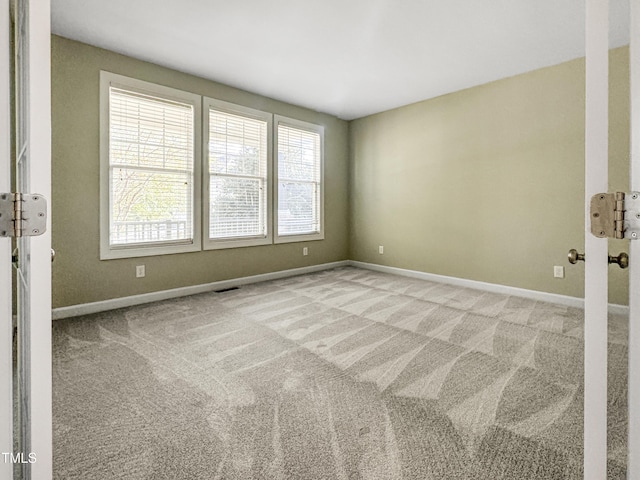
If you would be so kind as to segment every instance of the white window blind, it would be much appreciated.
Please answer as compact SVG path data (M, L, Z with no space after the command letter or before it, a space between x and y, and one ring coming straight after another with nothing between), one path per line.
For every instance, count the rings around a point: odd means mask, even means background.
M124 246L140 244L184 243L193 241L194 156L194 109L193 105L129 91L111 86L109 92L109 242L110 246Z
M306 130L283 124L279 124L277 129L278 161L277 173L278 179L278 236L312 234L321 232L321 192L322 170L321 136L318 132Z
M209 238L213 240L266 237L267 230L268 128L267 121L214 109L209 109L209 143L208 147L209 163Z

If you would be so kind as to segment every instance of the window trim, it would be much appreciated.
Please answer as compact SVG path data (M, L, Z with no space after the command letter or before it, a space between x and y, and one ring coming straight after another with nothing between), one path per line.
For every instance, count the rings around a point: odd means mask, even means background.
M263 111L203 96L203 107L202 111L203 121L202 125L203 135L202 148L203 152L202 183L202 240L203 250L211 250L253 246L269 245L273 244L273 184L273 114ZM209 239L210 219L210 178L209 155L209 114L210 110L233 114L266 122L267 156L267 175L265 186L267 190L266 199L266 236L243 237L222 239Z
M311 241L318 240L324 240L324 206L325 202L324 193L324 167L325 163L324 156L324 126L280 115L274 115L273 135L274 139L274 155L273 168L274 172L273 191L273 214L274 244ZM304 234L296 234L280 235L278 231L278 203L279 183L278 168L279 166L278 151L279 140L278 135L278 127L280 124L298 129L318 133L320 137L320 190L319 219L320 225L319 232Z
M202 121L201 96L199 95L101 70L100 75L100 260L140 257L200 251L202 234L201 199L202 160L201 156L202 142ZM192 214L193 238L189 241L160 244L143 244L116 246L110 245L110 162L109 153L110 125L109 121L110 93L111 86L136 93L146 94L188 104L193 106L193 185Z

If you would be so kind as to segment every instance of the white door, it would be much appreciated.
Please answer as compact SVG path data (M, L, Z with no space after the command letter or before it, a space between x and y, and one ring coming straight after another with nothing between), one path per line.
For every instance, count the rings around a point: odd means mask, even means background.
M51 334L51 251L50 222L48 218L45 233L35 237L25 236L18 239L0 238L0 439L0 479L52 479ZM0 0L0 193L12 193L11 178L15 179L12 190L27 194L36 193L47 199L51 199L50 174L50 123L50 0ZM14 102L14 127L12 131L10 122L11 98ZM16 305L12 307L12 287L16 292ZM13 268L11 259L14 248L17 259ZM10 51L10 34L13 38L14 49ZM12 286L12 267L15 273L15 285Z
M590 200L594 194L608 192L608 102L609 0L586 0L586 94L585 199L585 366L584 439L584 478L590 480L603 480L607 478L607 338L608 270L618 266L608 266L608 239L595 237L591 232ZM629 254L630 295L629 374L629 451L627 474L629 480L640 480L640 362L640 239L630 241ZM640 0L629 0L631 11L630 53L631 65L631 134L632 153L630 163L630 191L640 191L640 51Z

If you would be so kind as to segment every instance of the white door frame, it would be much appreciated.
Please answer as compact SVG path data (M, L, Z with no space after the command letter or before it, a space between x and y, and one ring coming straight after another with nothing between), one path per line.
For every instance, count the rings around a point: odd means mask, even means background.
M609 0L586 0L586 102L585 135L585 314L584 341L584 479L589 480L602 480L607 478L607 336L608 282L608 239L594 237L590 231L590 199L594 194L608 191L608 104Z
M9 239L0 239L0 453L12 452L13 444L12 411L12 332L11 243ZM0 177L0 192L9 192L11 187L10 162L10 45L9 33L9 0L0 0ZM0 480L11 479L12 473L12 465L4 460L4 455L0 455Z
M30 314L31 318L30 337L30 422L29 426L31 442L30 452L24 452L23 460L29 460L29 453L35 454L35 462L30 464L31 479L48 480L52 478L52 383L51 350L51 224L49 215L45 234L30 239ZM27 87L30 111L28 128L29 134L30 192L44 195L50 207L51 191L51 143L50 34L50 0L29 0L28 21L29 80ZM0 240L0 480L9 480L13 478L13 468L9 455L13 450L13 400L12 396L13 368L12 356L11 243L6 237ZM9 49L9 0L0 0L0 101L0 192L11 192L10 123L10 64L12 60Z
M630 265L629 270L629 316L628 401L629 409L628 432L628 464L627 476L628 480L640 480L640 240L631 240L629 248ZM630 181L630 191L640 191L640 0L630 0L630 98L631 110L630 126L631 130Z
M608 66L609 0L587 0L586 17L586 72L585 181L585 322L585 390L584 413L584 479L598 480L607 478L607 356L608 240L595 238L590 232L589 202L592 195L608 191ZM627 479L640 480L640 240L630 240L629 245L629 284L628 439ZM630 137L631 141L630 164L630 191L640 191L640 0L630 0Z

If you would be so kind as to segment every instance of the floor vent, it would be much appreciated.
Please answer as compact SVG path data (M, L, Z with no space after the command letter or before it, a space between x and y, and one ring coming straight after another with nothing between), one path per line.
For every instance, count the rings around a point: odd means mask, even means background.
M239 287L229 287L231 288L226 288L213 291L216 293L222 293L230 291L239 289Z

